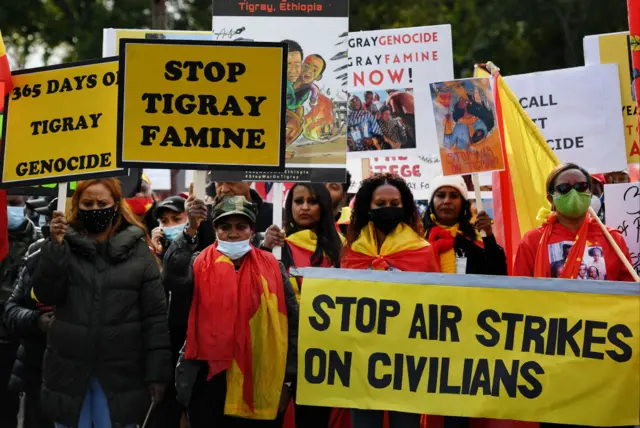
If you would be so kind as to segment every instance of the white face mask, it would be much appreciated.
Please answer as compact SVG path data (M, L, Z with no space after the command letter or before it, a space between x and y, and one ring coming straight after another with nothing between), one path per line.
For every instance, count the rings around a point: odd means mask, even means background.
M596 214L599 213L600 210L602 206L602 202L600 198L594 195L592 195L590 205L593 209Z
M250 239L243 241L231 242L218 239L218 243L217 250L221 253L228 257L232 260L236 260L241 258L248 253L251 249Z

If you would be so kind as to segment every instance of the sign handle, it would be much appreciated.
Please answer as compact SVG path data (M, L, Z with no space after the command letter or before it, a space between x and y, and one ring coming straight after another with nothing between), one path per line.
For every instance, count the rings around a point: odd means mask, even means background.
M472 176L472 182L474 187L477 211L478 213L484 210L481 194L481 190L479 176L476 172ZM482 238L486 237L486 231L479 231Z
M64 213L66 213L66 208L67 194L68 184L69 183L65 182L63 183L59 183L58 186L57 207L57 211Z
M282 229L282 218L283 196L283 183L274 183L272 188L273 196L272 202L273 204L273 224L277 226L280 229ZM282 247L276 247L272 249L272 253L276 258L277 260L281 260L282 256Z
M196 170L193 175L194 191L196 197L200 199L204 200L206 193L206 183L207 171Z

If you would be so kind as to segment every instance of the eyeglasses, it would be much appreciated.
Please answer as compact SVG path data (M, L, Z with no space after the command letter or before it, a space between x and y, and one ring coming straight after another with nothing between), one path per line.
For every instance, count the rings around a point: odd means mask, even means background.
M577 182L572 185L567 183L563 183L556 186L555 189L556 192L562 195L569 193L573 188L578 192L582 193L590 190L590 185L586 182Z

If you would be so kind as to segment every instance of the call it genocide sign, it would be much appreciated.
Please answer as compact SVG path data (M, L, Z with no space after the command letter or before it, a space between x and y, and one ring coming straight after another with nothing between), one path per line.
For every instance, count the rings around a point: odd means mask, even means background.
M286 82L286 45L281 43L253 43L165 40L121 39L120 44L120 68L122 76L119 101L118 154L118 165L163 168L210 169L218 165L226 170L249 170L256 169L281 171L284 167L285 106Z
M118 63L116 58L107 58L102 60L74 63L13 72L14 87L7 97L3 135L2 166L2 186L6 187L68 181L106 176L122 175L126 172L116 166L117 107Z

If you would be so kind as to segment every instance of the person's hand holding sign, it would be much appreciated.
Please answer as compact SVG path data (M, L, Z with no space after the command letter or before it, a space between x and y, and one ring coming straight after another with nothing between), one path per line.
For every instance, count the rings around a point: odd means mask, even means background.
M185 204L185 208L188 216L188 223L187 234L192 238L196 236L198 228L202 222L207 219L207 210L206 205L203 200L197 198L194 192L194 186L193 183L190 185L189 196Z
M494 222L491 218L485 211L481 211L481 212L477 214L475 225L475 228L479 231L484 231L488 237L493 236L492 226Z
M58 244L63 244L65 234L67 230L67 222L64 213L58 211L54 211L50 225L50 237L52 241Z

